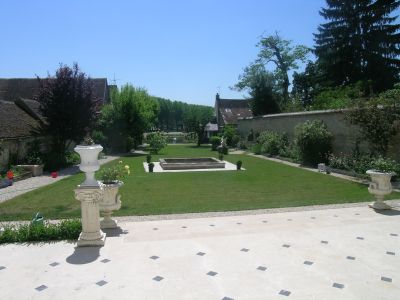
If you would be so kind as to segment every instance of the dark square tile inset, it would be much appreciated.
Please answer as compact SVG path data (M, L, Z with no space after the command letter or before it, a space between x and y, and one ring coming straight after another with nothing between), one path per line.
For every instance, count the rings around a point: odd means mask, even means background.
M0 270L6 269L6 267L4 266L0 266Z
M263 271L266 271L267 268L263 266L259 266L258 265L257 270Z
M331 286L336 288L343 289L344 288L344 284L336 283L335 283Z
M54 267L60 264L58 262L54 262L48 265L50 265L50 266ZM1 269L1 268L0 267L0 269Z
M388 282L392 282L392 279L387 277L382 276L381 279L383 281Z
M106 259L101 260L102 263L107 263L111 261L112 260Z
M234 299L229 297L226 297L222 298L222 300L234 300Z
M180 228L186 229L187 227L188 226L183 226Z
M336 215L334 215L334 217L339 217Z
M242 223L241 222L237 222L237 225L241 225Z
M292 221L292 219L287 219L287 221Z
M314 263L311 261L304 261L303 265L304 264L307 265L311 265Z
M215 225L214 224L210 224L209 226L214 227Z
M395 255L395 252L387 251L386 254L389 255Z
M40 292L41 291L42 291L48 288L46 285L42 285L35 288L35 289Z
M397 237L399 235L395 233L392 233L389 235Z
M351 256L350 256L345 257L349 260L355 260L355 257Z
M248 252L250 250L246 248L242 248L240 251L244 252Z
M158 281L158 282L164 279L162 276L154 276L156 277L152 278L154 281Z
M202 252L198 252L196 255L201 256L203 256L207 253Z
M109 282L102 280L95 283L99 286L103 286Z
M153 228L153 230L158 230L158 228Z
M159 258L160 257L154 255L149 258L155 260Z
M359 236L356 238L359 240L364 240L364 238Z
M207 274L207 275L212 276L214 276L218 274L218 273L213 271L209 271Z
M283 244L282 247L289 248L291 246L288 244Z
M324 240L321 240L321 243L324 244L328 244L328 241Z
M269 222L266 220L261 221L264 223L265 223Z
M289 296L291 293L291 292L286 290L282 290L278 293L281 295L285 296Z
M311 217L311 219L316 219L316 217Z
M359 213L355 213L355 215L361 215Z

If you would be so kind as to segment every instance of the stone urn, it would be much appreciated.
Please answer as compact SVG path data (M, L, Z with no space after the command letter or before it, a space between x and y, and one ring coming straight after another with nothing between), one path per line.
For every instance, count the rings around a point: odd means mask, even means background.
M118 194L119 188L124 183L121 181L116 181L111 183L100 183L103 190L103 196L99 204L99 208L103 216L103 220L100 221L100 225L101 229L114 228L118 227L117 221L110 218L114 210L119 210L121 206L120 195Z
M73 150L80 155L81 161L79 167L81 171L85 172L86 177L85 181L81 185L81 187L94 187L99 185L94 176L96 172L100 167L98 160L98 155L104 148L100 145L77 145Z
M389 172L382 172L374 170L369 170L365 173L371 176L371 182L369 186L368 190L377 200L369 205L373 209L379 210L390 209L392 208L384 202L384 196L389 194L392 192L391 177L395 175L395 173Z

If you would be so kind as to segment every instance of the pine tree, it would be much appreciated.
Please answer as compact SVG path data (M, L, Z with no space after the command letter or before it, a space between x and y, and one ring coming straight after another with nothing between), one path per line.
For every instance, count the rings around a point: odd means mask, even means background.
M316 44L315 51L320 66L324 73L324 77L328 85L339 85L353 83L360 81L371 81L376 92L390 88L399 78L400 59L398 59L400 42L399 25L394 23L398 17L392 14L400 5L400 1L396 0L326 0L327 8L323 8L320 13L328 22L319 26L315 39Z

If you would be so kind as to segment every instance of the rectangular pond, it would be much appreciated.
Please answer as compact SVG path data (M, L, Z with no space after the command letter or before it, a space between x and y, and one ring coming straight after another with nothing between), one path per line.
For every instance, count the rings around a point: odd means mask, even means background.
M159 159L162 169L167 170L177 170L198 169L208 169L225 168L225 162L224 162L212 157L202 157L198 158L163 158Z

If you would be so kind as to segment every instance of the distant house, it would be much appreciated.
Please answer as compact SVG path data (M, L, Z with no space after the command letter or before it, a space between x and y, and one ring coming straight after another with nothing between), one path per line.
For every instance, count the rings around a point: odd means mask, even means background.
M217 134L218 132L218 124L214 124L210 122L205 125L205 129L204 130L206 134L206 136L208 139L212 136Z
M215 102L215 110L217 119L218 129L221 130L227 125L231 125L237 127L238 122L238 118L245 117L251 117L253 116L252 112L250 108L250 100L246 99L224 99L220 98L219 94L217 92Z
M33 139L32 130L38 127L43 120L39 108L40 104L35 100L39 90L39 81L35 78L17 78L13 79L0 79L0 146L2 150L0 154L0 167L7 165L9 161L17 161L26 156L26 145ZM101 103L105 103L109 102L109 87L106 78L92 79L93 85L93 91L95 99Z

